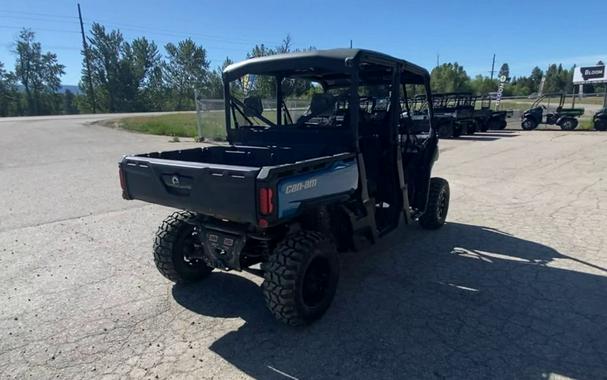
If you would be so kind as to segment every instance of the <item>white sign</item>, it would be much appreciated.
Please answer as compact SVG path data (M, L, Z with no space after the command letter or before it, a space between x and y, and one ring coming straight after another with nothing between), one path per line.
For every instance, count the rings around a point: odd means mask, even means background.
M500 104L504 88L505 82L506 84L507 79L506 75L501 75L499 79L499 85L496 98L496 110L499 105Z
M607 83L607 71L605 66L594 65L596 66L575 67L573 78L573 84L599 83Z

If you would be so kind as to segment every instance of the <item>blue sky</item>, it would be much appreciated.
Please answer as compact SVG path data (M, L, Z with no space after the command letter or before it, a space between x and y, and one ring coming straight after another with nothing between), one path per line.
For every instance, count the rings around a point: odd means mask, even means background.
M497 55L496 66L508 61L513 75L527 75L535 64L543 68L553 62L560 62L568 66L574 64L593 64L599 59L607 60L607 47L605 43L607 4L606 0L564 1L551 0L545 1L382 1L303 1L236 0L224 1L80 0L86 29L93 21L121 30L128 40L143 35L155 41L159 46L191 36L197 42L206 48L214 68L227 56L237 61L245 58L246 53L256 42L275 47L288 32L295 47L314 46L318 48L347 47L351 38L354 46L378 50L419 64L429 69L435 66L438 53L442 62L458 62L464 66L469 75L489 74L493 52ZM12 71L14 64L14 41L21 27L28 27L35 31L44 49L54 51L66 68L63 84L77 84L80 78L81 62L81 41L75 0L1 0L0 5L0 60Z

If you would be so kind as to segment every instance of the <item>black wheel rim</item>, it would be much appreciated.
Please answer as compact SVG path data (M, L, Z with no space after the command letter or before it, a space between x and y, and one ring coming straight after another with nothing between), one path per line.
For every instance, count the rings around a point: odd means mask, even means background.
M182 262L186 268L197 269L203 267L205 264L196 253L202 248L199 241L198 231L193 226L189 226L184 228L180 235L175 245L176 258Z
M309 308L313 308L322 305L328 295L329 291L331 272L330 264L328 259L324 257L315 257L310 263L305 272L302 287L302 296L304 304Z
M447 210L448 204L448 202L445 190L442 190L439 194L437 202L437 211L436 209L438 221L439 220L443 220L445 216Z

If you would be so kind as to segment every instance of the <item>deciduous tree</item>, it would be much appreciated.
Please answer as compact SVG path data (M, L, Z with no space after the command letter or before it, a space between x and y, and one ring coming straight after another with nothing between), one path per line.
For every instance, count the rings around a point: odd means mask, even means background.
M27 109L29 115L34 115L52 113L56 110L57 102L58 98L56 93L61 84L60 78L64 73L65 66L59 63L56 54L50 52L42 53L41 43L35 41L35 33L28 29L22 29L16 42L16 47L15 52L17 56L15 71L16 77L23 86L26 95Z
M188 38L177 43L177 45L170 43L164 46L167 52L166 75L167 83L174 98L175 102L175 109L180 110L192 106L193 102L194 91L197 90L203 91L208 77L210 63L207 59L207 54L205 49L201 46L196 44L192 39Z

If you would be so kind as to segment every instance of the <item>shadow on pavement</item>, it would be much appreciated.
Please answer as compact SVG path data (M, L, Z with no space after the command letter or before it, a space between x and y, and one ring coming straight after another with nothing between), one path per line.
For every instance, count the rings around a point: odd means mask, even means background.
M486 227L451 223L438 231L427 231L411 226L394 233L369 250L342 256L342 276L336 299L326 315L312 326L296 329L283 326L276 322L265 309L259 287L248 279L232 274L218 272L202 283L187 287L173 287L173 295L178 303L199 314L221 318L240 317L247 321L239 330L229 333L215 341L210 348L228 362L254 378L299 379L356 378L542 378L552 374L584 379L603 378L607 372L607 278L603 268L593 267L601 276L545 266L555 260L568 258L552 248Z
M493 137L506 138L517 137L520 135L518 134L513 132L497 131L494 131L490 132L482 132L478 133L479 136L486 137Z

